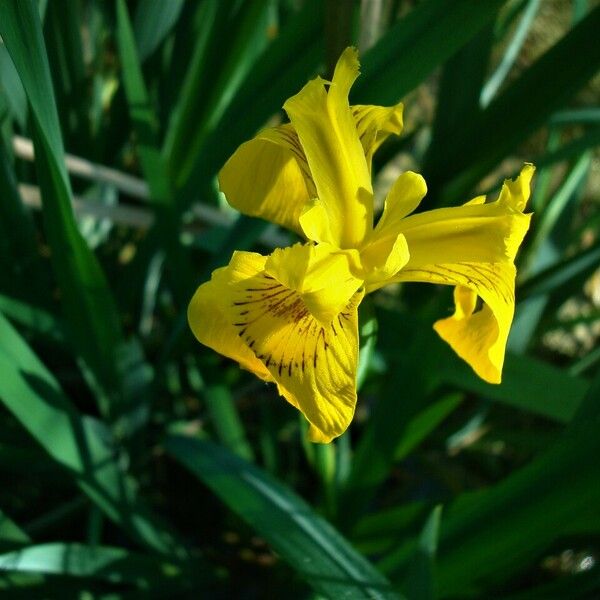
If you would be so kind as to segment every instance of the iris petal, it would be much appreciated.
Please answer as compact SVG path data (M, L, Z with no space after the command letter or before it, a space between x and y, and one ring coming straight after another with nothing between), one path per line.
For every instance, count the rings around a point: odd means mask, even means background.
M215 272L210 282L200 286L189 307L189 324L200 342L235 360L265 380L275 382L281 395L302 412L311 424L309 434L313 442L328 442L345 431L353 417L356 401L356 372L358 356L358 325L357 308L364 294L359 281L341 290L340 286L333 286L336 297L332 298L330 288L322 288L328 298L319 300L322 306L331 301L342 304L339 311L327 321L315 317L306 299L312 295L315 304L320 286L333 277L341 281L347 278L341 265L348 260L338 254L333 255L328 266L326 250L314 251L315 246L297 246L280 251L269 258L253 253L236 251L229 266ZM285 265L302 266L305 275L299 275L296 269L286 269ZM287 281L285 285L269 273L274 273Z
M436 331L483 379L491 383L500 383L506 344L514 313L514 294L516 270L514 264L515 255L529 226L530 215L522 213L529 195L529 186L533 171L532 165L526 165L517 180L506 182L497 201L486 205L478 198L461 207L434 210L403 219L401 229L407 241L411 256L405 267L388 282L417 281L458 286L454 296L456 308L454 315L435 324ZM482 310L476 311L476 296L484 301ZM381 287L382 283L367 287L368 291Z
M355 105L351 107L357 130L367 161L370 171L373 156L376 151L387 138L391 135L400 135L403 128L403 103L390 107L386 107L371 105Z
M337 245L342 248L357 247L372 227L372 189L370 175L364 151L357 133L356 125L348 101L348 94L351 86L358 75L358 62L356 50L349 48L341 56L327 92L325 80L317 78L305 85L300 92L286 101L284 107L297 133L308 161L319 199L323 204L329 216L330 227Z
M293 128L289 124L276 128L266 129L255 138L241 145L227 162L219 174L220 188L231 205L244 214L260 217L302 234L299 219L307 202L316 194L305 157Z

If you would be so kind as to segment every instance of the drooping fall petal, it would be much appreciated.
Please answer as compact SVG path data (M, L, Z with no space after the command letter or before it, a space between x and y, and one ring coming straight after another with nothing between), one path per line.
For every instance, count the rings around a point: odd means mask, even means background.
M532 165L526 165L517 180L505 183L498 201L484 205L481 197L461 207L429 211L402 220L400 230L405 235L410 252L409 263L390 281L419 281L458 286L454 295L456 307L454 315L435 324L436 331L482 378L491 383L500 383L506 344L514 313L514 293L516 272L514 258L529 226L530 215L522 213L529 195L529 185L533 172ZM484 304L481 310L477 310L477 295L481 298Z
M360 280L347 284L352 277L345 265L348 261L337 252L331 255L329 264L326 250L299 245L280 251L269 258L246 252L236 252L228 266L215 272L211 281L201 286L192 300L188 314L191 328L200 342L235 360L264 379L276 382L281 394L311 422L310 436L313 441L328 442L346 429L352 418L356 402L356 372L358 356L357 308L364 294ZM329 301L342 308L328 321L323 318ZM300 275L296 269L281 271L281 264L292 264L305 270ZM334 285L334 291L324 286L326 281L346 282L346 287ZM286 282L279 281L271 273L278 275ZM324 294L323 298L318 297L320 288Z

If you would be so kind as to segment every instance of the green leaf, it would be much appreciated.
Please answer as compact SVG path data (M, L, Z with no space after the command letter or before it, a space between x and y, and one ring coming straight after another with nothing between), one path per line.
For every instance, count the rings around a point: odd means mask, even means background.
M15 546L21 546L30 543L30 539L26 532L24 531L1 510L0 511L0 549L3 551Z
M143 62L152 54L170 32L179 17L184 4L183 0L169 0L167 3L162 0L140 0L137 5L134 20L134 25L135 37L140 59Z
M269 20L272 4L270 0L248 0L242 4L233 22L225 20L230 4L206 0L206 23L210 25L199 38L194 58L186 79L179 104L174 113L175 118L170 125L163 154L169 158L170 169L177 187L183 187L192 172L206 138L216 127L241 84L248 75L259 54L266 45ZM225 34L230 40L225 51L220 47L221 52L219 69L209 78L205 58L208 46L221 40Z
M408 435L413 424L412 419L418 415L426 404L429 396L438 384L437 378L431 377L432 371L430 338L423 335L415 321L402 318L400 314L378 311L379 321L379 348L392 350L389 355L389 374L384 376L381 390L367 425L355 449L351 471L340 500L340 521L345 529L349 529L362 515L380 485L385 481L394 462L394 458L403 438ZM402 340L404 352L397 352L398 340Z
M0 310L5 316L14 321L34 334L43 336L59 343L64 343L64 327L60 321L53 315L43 310L7 296L0 294Z
M594 75L600 64L600 47L597 43L597 32L600 26L600 7L597 7L531 66L511 85L495 98L485 110L458 129L447 140L445 152L428 165L424 175L429 184L434 196L438 196L441 203L446 204L457 199L464 199L472 186L529 135L546 122L549 116L567 100Z
M506 596L502 596L502 600L543 600L567 598L570 600L585 600L596 596L600 587L600 570L595 566L588 571L556 577L553 581L529 588L520 592L513 594L511 593Z
M189 193L196 193L196 178L205 178L217 172L237 147L256 133L282 106L286 99L298 91L308 78L314 75L323 60L322 17L321 3L316 0L308 0L297 14L291 16L275 40L268 45L256 59L250 72L231 99L214 130L208 134L199 153L203 159L196 166L196 171L186 187Z
M576 412L589 387L585 380L568 375L558 368L531 357L507 354L503 371L502 383L498 385L488 384L476 376L469 367L457 358L453 358L448 350L448 360L440 362L441 366L439 375L443 381L450 383L463 390L473 392L492 400L564 423L568 423Z
M548 244L555 248L554 252L550 251L550 255L557 254L566 244L568 238L563 231L562 227L557 231L559 222L568 219L569 213L573 214L573 207L579 196L577 192L587 177L591 161L590 153L583 153L573 166L559 188L553 195L552 199L545 206L539 217L534 223L531 240L528 245L522 270L534 274L541 266L545 266L551 261L543 255L544 245Z
M532 238L521 260L520 277L534 275L544 268L557 263L565 250L571 243L570 226L576 214L576 209L582 195L584 182L588 174L590 163L590 155L586 153L579 158L550 200L544 204L538 220L534 222ZM533 338L539 323L549 303L549 295L537 295L517 304L513 327L508 343L508 348L513 351L523 353Z
M446 419L459 405L463 400L463 395L459 393L450 393L443 396L426 407L407 423L395 449L394 460L399 461L406 457Z
M356 380L357 380L357 390L361 389L367 377L371 361L375 350L377 338L378 324L372 301L367 297L361 304L359 314L359 336L360 349Z
M598 125L600 122L600 108L590 107L583 107L581 108L569 109L560 111L554 114L550 120L551 125L589 124Z
M351 539L358 548L368 548L371 553L380 555L384 552L388 552L397 546L401 542L418 534L420 528L431 512L431 507L426 503L419 501L386 508L367 514L355 523L351 532Z
M70 150L79 153L84 149L88 151L90 139L87 108L87 85L82 38L82 21L83 11L81 2L73 2L67 11L58 3L49 3L44 19L44 36L49 64L53 78L56 103L63 132Z
M4 44L0 46L0 94L4 98L11 113L21 128L25 128L27 116L27 98L18 74L6 48Z
M36 4L31 0L0 3L0 33L15 65L30 103L38 172L42 194L45 225L52 252L54 270L61 290L64 312L68 321L69 331L76 347L106 389L112 391L118 389L119 377L114 360L114 351L122 342L119 319L115 304L100 266L78 231L71 205L71 189L64 162L64 152L48 64ZM108 412L110 408L105 406L103 411Z
M57 382L4 317L0 316L0 400L22 425L55 461L67 469L73 476L78 485L101 510L131 536L147 547L157 551L182 556L185 552L183 547L163 523L152 513L138 496L134 482L123 470L119 463L115 442L104 425L95 419L80 414L65 396Z
M206 389L203 394L203 399L206 404L214 426L222 443L237 455L246 460L254 460L254 455L253 450L248 441L236 407L230 391L226 386L220 385L214 385Z
M22 548L18 550L0 555L0 571L7 572L33 573L91 578L116 583L131 583L150 591L154 583L159 583L165 579L182 577L181 567L175 563L161 561L155 558L115 547L97 546L92 547L76 543L47 543Z
M216 493L226 505L256 530L290 566L318 592L328 597L341 598L399 598L386 580L325 520L313 512L304 501L272 477L255 466L242 460L223 448L202 440L171 434L166 441L167 451Z
M117 0L117 39L122 69L123 81L131 120L135 131L138 137L138 149L145 178L150 188L151 197L154 203L159 204L168 203L171 195L167 173L166 165L159 151L159 123L151 102L143 76L135 42L134 35L126 5L123 0Z
M418 85L439 65L449 58L494 18L498 8L502 5L502 0L489 0L485 2L473 2L469 0L428 0L418 4L407 16L394 25L378 43L362 57L362 76L358 79L354 89L354 97L362 103L393 104Z
M481 106L486 107L494 97L509 73L520 52L522 46L532 25L539 8L540 0L529 0L519 23L512 38L503 54L499 64L490 78L486 83L481 90Z
M438 505L432 511L428 517L422 529L414 555L411 560L407 572L403 588L409 598L418 598L424 600L432 600L437 597L435 590L435 576L434 571L440 526L442 506Z
M435 161L436 155L444 152L446 140L476 114L480 111L480 101L481 87L486 74L492 46L493 36L493 24L489 23L446 62L442 72L438 94L439 101L436 110L431 139L424 162Z
M566 285L574 279L582 275L589 275L595 270L600 262L600 242L596 242L595 244L573 256L565 259L527 279L518 287L518 297L520 302L530 298L551 293L556 289Z
M556 150L547 152L533 159L533 163L540 169L554 164L560 162L578 157L587 150L596 146L600 145L600 127L596 126L586 131L585 133L569 142L563 144Z
M21 199L17 186L15 175L6 150L3 141L0 139L0 205L0 287L3 291L43 306L48 306L46 289L48 284L45 275L45 269L36 246L36 234L31 216Z
M441 532L438 556L438 579L439 589L444 597L462 596L467 593L478 596L492 585L497 585L521 570L556 540L568 533L572 524L578 525L583 518L592 527L598 527L600 516L596 508L600 500L600 489L596 459L600 448L597 426L600 421L600 406L597 401L600 385L600 376L598 376L573 421L563 436L549 449L526 466L508 476L498 484L483 490L462 495L446 510ZM408 563L417 541L393 551L379 564L387 574L401 573Z
M186 305L192 292L192 270L188 257L179 242L179 234L181 225L178 211L175 205L173 192L166 159L161 153L159 143L159 123L148 93L141 69L128 12L124 0L117 0L117 37L122 66L122 72L130 116L138 139L138 148L143 172L150 189L150 194L155 214L155 228L161 243L167 253L167 264L177 265L177 273L170 278L171 284L182 307Z

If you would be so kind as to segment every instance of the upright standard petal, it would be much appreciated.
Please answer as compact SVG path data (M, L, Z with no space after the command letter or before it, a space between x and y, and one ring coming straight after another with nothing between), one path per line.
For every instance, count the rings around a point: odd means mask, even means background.
M529 185L533 171L532 165L525 165L517 181L506 181L498 201L484 205L481 197L461 207L428 211L403 220L401 230L406 238L410 254L409 263L390 281L420 281L457 286L454 295L456 310L451 317L435 322L435 330L475 371L480 377L491 383L500 383L506 344L514 313L514 294L516 270L514 264L515 255L529 226L530 215L522 213L529 195ZM478 311L477 296L484 302Z
M230 205L245 214L266 219L298 233L303 234L299 221L301 215L310 199L315 197L316 192L304 153L294 129L289 123L279 127L267 129L261 132L253 139L241 145L226 163L219 174L219 184Z
M190 325L199 341L223 354L232 358L267 381L274 381L284 398L303 413L311 424L310 436L313 441L327 442L341 434L351 422L356 402L356 371L358 356L358 327L357 308L364 294L360 280L348 283L353 276L347 268L348 260L337 252L328 257L328 251L314 246L297 245L266 257L246 252L236 252L228 266L215 272L211 281L200 287L193 299L189 311ZM333 303L341 309L328 320L324 319L327 306ZM326 285L327 280L336 282L333 293ZM319 298L320 289L324 297Z
M372 185L368 166L348 100L349 90L358 75L359 64L356 50L348 47L339 60L328 92L324 80L317 78L309 82L300 92L285 103L284 107L297 133L308 162L318 197L327 212L334 243L341 248L356 248L372 228Z
M370 171L373 156L376 151L387 138L391 135L400 135L403 128L403 104L399 103L391 107L386 107L371 105L355 105L351 107L358 135L366 157L368 166Z
M328 83L319 78L311 82L295 97L286 103L286 109L299 112L293 122L262 130L256 137L240 146L225 164L219 175L220 187L230 204L242 213L275 222L314 241L339 244L343 229L351 227L349 220L355 214L367 232L372 222L370 170L373 154L390 134L400 135L403 125L401 103L391 107L366 105L348 106L348 91L358 72L358 63L354 49L348 49L341 57L328 94L325 87ZM294 124L300 123L312 157L310 165ZM346 213L338 204L348 198L348 206L359 213ZM315 164L320 182L318 191L312 169ZM315 148L315 136L317 145L322 141L328 142L324 148ZM338 190L336 186L339 181L344 185ZM347 187L350 194L342 195ZM330 226L330 214L333 222Z

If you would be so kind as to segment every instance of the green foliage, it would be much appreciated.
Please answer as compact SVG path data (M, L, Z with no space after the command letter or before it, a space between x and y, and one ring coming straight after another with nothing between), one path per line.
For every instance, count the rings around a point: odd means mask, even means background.
M0 581L0 592L10 597L417 598L588 598L600 595L600 476L596 463L600 417L598 266L600 262L599 129L598 88L600 9L587 2L433 0L348 3L312 0L138 0L47 2L0 0ZM316 73L326 75L339 48L361 39L367 25L372 46L361 49L362 67L352 101L380 104L406 102L405 132L400 140L386 142L375 162L376 171L422 170L429 184L428 207L461 203L498 185L527 161L538 166L531 203L534 221L518 261L517 308L501 386L484 383L437 338L430 324L451 309L448 290L413 286L379 292L360 306L359 410L349 431L327 447L307 443L305 425L275 391L192 339L184 317L192 292L238 248L265 252L294 241L290 234L227 208L218 190L215 175L234 149L279 115L282 103ZM35 159L15 143L16 135L33 140ZM562 33L535 44L551 21Z

